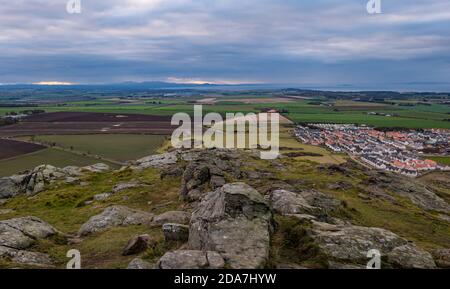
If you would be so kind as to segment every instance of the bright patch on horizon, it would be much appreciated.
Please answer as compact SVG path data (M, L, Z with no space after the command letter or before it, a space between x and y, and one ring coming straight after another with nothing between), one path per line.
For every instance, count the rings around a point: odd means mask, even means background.
M169 77L165 80L171 83L188 84L205 84L226 85L232 85L247 84L251 82L234 81L230 80L216 80L218 79L212 80L203 79L189 78L188 78ZM255 83L253 80L251 83Z
M72 85L75 83L66 82L50 81L43 81L34 83L31 84L38 85Z

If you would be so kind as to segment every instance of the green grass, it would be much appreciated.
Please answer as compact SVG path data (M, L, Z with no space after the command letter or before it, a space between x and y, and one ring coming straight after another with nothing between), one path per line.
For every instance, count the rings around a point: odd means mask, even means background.
M103 158L121 162L137 159L152 154L163 144L165 137L158 135L126 135L109 134L105 135L40 135L33 138L36 142L47 144L55 144L59 147L98 156Z
M58 167L63 167L71 165L78 166L86 166L101 162L105 163L113 167L117 168L117 165L115 165L106 161L86 156L75 154L52 148L49 148L13 158L0 161L0 176L7 176L15 174L25 170L33 169L35 167L44 164L49 164Z
M426 156L427 159L430 159L435 161L439 164L444 165L449 165L450 167L450 156Z
M35 216L49 223L64 233L73 234L92 216L97 214L110 205L121 205L158 214L166 211L180 209L181 204L178 197L180 179L167 179L161 180L159 173L155 170L151 169L139 172L133 172L129 170L88 175L81 179L89 184L85 186L64 184L60 182L55 183L47 190L31 198L24 196L19 196L9 200L5 205L0 205L2 209L6 208L13 209L11 213L0 215L0 220L25 216ZM128 226L112 228L105 231L96 233L84 238L81 243L69 245L63 238L52 238L48 240L40 240L29 250L47 253L56 261L56 267L63 268L68 260L65 255L69 249L78 249L81 254L82 268L124 268L135 256L121 256L122 250L132 237L139 234L149 234L153 241L159 243L163 242L162 232L160 227ZM116 183L136 180L146 185L122 191L103 201L96 201L86 205L85 200L91 200L94 195L110 190ZM16 265L0 258L0 268L16 267ZM162 249L167 247L161 244L157 247Z
M227 101L227 96L218 98L220 102L213 105L203 105L204 113L213 112L224 114L228 112L232 113L241 112L245 113L252 112L258 112L267 107L289 111L284 115L296 122L321 122L365 124L380 127L430 128L450 128L450 122L443 119L449 119L450 107L435 103L429 106L419 105L407 107L385 104L381 105L348 101L338 101L338 107L311 105L309 100L294 100L288 103L252 103L248 104L235 101ZM133 114L141 114L170 116L178 112L193 113L193 105L187 102L194 99L181 99L156 100L159 104L151 104L152 100L145 100L135 103L124 104L111 100L98 100L68 103L64 106L41 106L30 109L42 109L48 112L61 111L72 111ZM397 115L392 117L368 115L366 114L372 111L382 112ZM0 115L10 111L17 111L23 110L27 108L9 108L1 107ZM339 111L339 106L348 105L347 108L343 107L346 111ZM231 95L228 99L236 99L239 98ZM247 94L244 98L251 98ZM266 98L270 102L270 98L264 97L258 98ZM350 108L354 106L354 111Z

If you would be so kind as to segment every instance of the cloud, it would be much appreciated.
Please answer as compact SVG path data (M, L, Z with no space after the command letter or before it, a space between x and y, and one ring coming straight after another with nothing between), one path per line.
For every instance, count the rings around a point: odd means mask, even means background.
M398 0L394 1L382 0L383 15L368 15L365 9L365 0L340 1L336 0L305 1L287 0L112 0L82 1L83 13L70 15L65 10L66 0L15 0L3 5L0 11L0 49L1 53L0 82L37 82L43 77L68 82L107 82L123 80L165 80L169 78L183 79L187 81L230 82L343 83L364 82L360 74L368 74L381 83L391 81L417 81L421 80L450 82L449 61L439 61L450 58L450 3L437 0ZM399 66L409 68L407 75L401 72ZM420 72L431 68L425 75ZM372 65L373 61L382 65Z

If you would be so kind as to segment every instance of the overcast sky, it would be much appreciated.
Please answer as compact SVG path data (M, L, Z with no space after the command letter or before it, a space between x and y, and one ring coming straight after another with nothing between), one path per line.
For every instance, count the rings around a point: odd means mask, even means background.
M66 9L67 0L11 0L0 3L0 83L30 83L44 81L55 81L79 83L106 83L126 81L153 81L236 83L281 83L320 87L349 85L381 89L417 89L450 90L450 0L381 0L383 14L369 15L366 10L367 0L110 0L82 0L82 14L67 14Z

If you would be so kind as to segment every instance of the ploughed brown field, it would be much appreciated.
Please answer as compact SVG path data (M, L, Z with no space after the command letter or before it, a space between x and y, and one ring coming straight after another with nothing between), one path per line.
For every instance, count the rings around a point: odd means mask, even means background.
M6 139L0 139L0 160L2 159L6 159L25 154L33 152L44 149L46 147L36 144L19 141Z
M171 118L166 116L139 115L131 114L95 113L73 112L57 112L53 113L47 113L35 115L28 117L19 123L12 125L0 127L0 136L6 136L10 137L35 135L86 134L149 134L170 135L175 127L170 125Z

